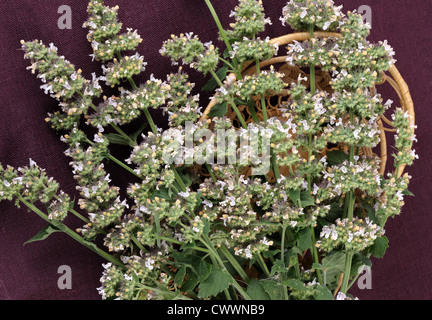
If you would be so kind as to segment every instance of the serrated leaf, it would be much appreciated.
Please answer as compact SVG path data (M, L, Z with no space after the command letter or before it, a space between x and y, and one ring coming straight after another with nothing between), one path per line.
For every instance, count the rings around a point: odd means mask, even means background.
M285 263L281 260L277 260L273 263L270 274L272 276L276 274L277 273L282 273L287 271L288 270L285 265Z
M339 251L336 252L331 254L325 257L321 262L322 268L325 272L326 278L326 283L329 284L337 281L337 279L342 271L343 272L344 272L345 266L346 256L343 252Z
M198 277L201 282L206 280L212 271L212 265L205 262L204 261L200 261L199 263L194 265L195 270L197 273Z
M271 300L281 300L283 299L283 295L281 283L276 280L270 279L272 280L263 280L262 279L261 284L264 290L269 296Z
M221 117L225 116L228 110L228 104L227 102L223 102L213 106L208 115L210 117Z
M269 296L264 289L261 283L261 282L254 278L249 282L248 287L246 292L252 300L269 300L270 298Z
M386 236L382 236L377 238L374 243L371 247L370 252L374 257L379 258L383 258L387 249L389 246L389 241L387 237Z
M355 254L357 255L356 256L361 260L362 264L368 266L368 267L372 267L372 261L363 254L360 252Z
M300 196L301 204L302 207L305 208L309 206L313 206L316 204L314 199L311 195L309 191L303 191Z
M301 250L299 251L303 251L311 247L312 245L312 230L309 228L308 228L300 231L299 237L297 240L297 247Z
M218 294L226 289L228 289L230 285L233 281L233 279L230 274L222 271L218 269L214 269L208 276L205 281L201 282L198 288L199 289L198 296L199 298L214 297L218 295Z
M298 291L301 291L306 289L304 284L303 281L296 279L287 279L283 281L282 284L289 287L290 289Z
M315 297L316 300L334 300L333 294L332 293L327 287L323 286L319 286L316 288L317 292L317 293Z
M58 229L51 225L47 225L33 237L24 243L24 245L35 242L40 241L42 241L46 239L52 234L57 232L61 232L62 231Z

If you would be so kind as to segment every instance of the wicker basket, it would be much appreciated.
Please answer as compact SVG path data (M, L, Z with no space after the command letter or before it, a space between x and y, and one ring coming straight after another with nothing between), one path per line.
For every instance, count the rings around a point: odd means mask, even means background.
M391 85L396 92L400 100L401 108L409 113L412 118L412 126L415 127L415 117L414 108L409 89L406 83L399 72L396 66L392 65L388 71L389 74L383 74L383 81L375 85L381 85L387 82ZM260 63L260 68L263 69L272 65L285 75L283 79L285 83L289 84L297 81L300 74L307 79L304 84L309 86L309 75L295 66L290 66L286 61L287 56L277 56ZM383 115L377 122L380 130L380 136L381 140L379 148L380 168L380 173L385 174L388 156L388 147L386 133L392 134L396 132L390 120ZM265 97L267 113L269 117L277 117L283 120L282 112L278 109L284 102L289 100L289 92L286 88L281 94ZM272 39L270 43L282 46L297 41L304 41L310 39L309 33L293 33L278 38ZM316 87L318 90L325 91L332 93L332 89L329 83L331 79L330 75L326 72L317 70L316 75ZM243 76L250 75L256 73L257 69L256 65L251 66L252 62L244 63L242 71ZM247 106L240 105L238 108L245 118L246 123L253 122L252 117ZM336 37L341 37L340 33L324 32L315 32L314 36L319 38ZM261 97L253 97L257 106L257 113L259 120L263 119L262 109L260 104ZM240 126L235 113L230 107L226 116L232 119L235 126L239 128ZM213 100L206 108L201 119L203 120L208 119L208 114L217 102ZM360 154L367 155L373 155L374 151L369 148L361 148ZM348 150L348 145L341 145L331 149ZM398 174L399 178L403 173L406 166L400 166ZM280 173L284 175L289 173L287 168L280 168ZM228 77L235 81L237 76L232 72ZM275 179L270 171L269 176L270 181ZM327 148L322 151L324 155L328 151ZM250 175L246 171L245 176Z

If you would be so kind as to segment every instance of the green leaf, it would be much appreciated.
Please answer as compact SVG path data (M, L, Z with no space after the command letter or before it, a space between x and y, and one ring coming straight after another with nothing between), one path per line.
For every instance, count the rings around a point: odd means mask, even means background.
M202 89L202 91L209 92L210 92L216 89L219 85L215 78L213 76ZM229 68L225 65L219 69L216 73L221 82L222 82L226 79Z
M246 292L252 300L269 300L270 298L269 296L264 289L262 285L258 280L254 278L249 282L248 287Z
M183 292L193 291L199 282L198 276L194 273L192 272L186 275L186 280L180 290Z
M208 115L210 117L221 117L225 116L228 110L228 104L227 102L223 102L213 106Z
M305 208L309 206L315 206L316 204L314 199L310 193L309 191L302 191L300 197L301 201L301 205L304 209Z
M364 253L358 252L360 253L356 253L356 257L358 257L364 266L365 265L369 267L372 267L372 261L363 254Z
M174 194L168 188L164 186L160 186L158 191L157 189L153 190L152 195L153 198L156 197L162 198L166 200L172 200ZM177 196L176 194L175 196Z
M210 221L208 219L204 219L202 220L204 223L203 234L206 235L208 235L210 231Z
M223 53L223 56L225 59L231 56L230 50L227 48L226 48Z
M374 208L367 204L363 204L363 206L366 210L368 216L375 224L379 224L378 218L376 217L375 210Z
M389 246L389 241L387 237L386 236L382 236L382 237L377 238L374 243L371 247L370 252L374 257L379 258L383 258L387 249Z
M402 190L402 194L407 196L411 196L413 197L415 196L410 190L406 189L403 191Z
M351 275L352 277L357 275L363 268L364 266L371 267L372 267L372 263L370 259L369 259L361 253L356 253L353 257L351 271Z
M277 260L273 263L270 274L272 276L276 274L277 273L283 273L287 271L288 269L287 267L286 269L285 263L281 260Z
M312 245L312 230L309 228L308 228L300 231L299 237L297 240L297 245L300 250L303 251L311 247Z
M303 281L296 279L287 279L283 281L282 284L287 286L291 289L297 291L301 291L306 289L304 284Z
M316 288L317 292L317 293L315 297L316 300L334 300L333 294L332 293L327 287L323 286L319 286Z
M324 272L325 270L326 278L326 283L329 284L335 282L337 282L337 280L341 272L344 272L345 266L346 256L343 252L339 251L337 251L327 256L321 261L322 269Z
M51 225L47 225L39 232L33 237L29 240L24 243L24 245L34 242L46 240L51 234L62 231Z
M179 286L183 284L187 269L187 266L182 266L177 272L175 276L175 277L174 281L175 285Z
M108 139L110 143L120 145L125 145L130 146L130 141L121 135L120 134L110 133L111 134L107 134L106 136Z
M348 156L345 152L338 150L334 150L336 151L331 151L326 153L327 157L327 161L330 166L332 166L337 165L342 163L346 160L349 160L349 154Z
M230 274L223 271L219 269L214 269L209 275L206 280L200 283L199 288L198 297L203 298L210 297L214 297L218 294L226 289L228 289L230 285L233 281L233 279Z
M260 281L262 286L264 290L269 296L271 300L282 300L283 298L282 286L281 285L277 280L271 279L269 280L262 280Z
M191 175L188 171L184 170L183 170L180 168L177 169L178 174L185 185L186 187L190 187L192 185L193 181ZM199 205L198 203L197 205Z
M298 201L300 200L300 190L296 190L290 189L288 195L289 193L289 196L292 202L296 205L298 205Z
M206 280L212 271L212 265L203 261L201 261L197 264L194 264L194 267L197 273L198 277L201 282Z
M275 249L277 250L273 250L265 251L262 253L264 258L270 258L274 256L279 253L280 253L281 250L279 249Z

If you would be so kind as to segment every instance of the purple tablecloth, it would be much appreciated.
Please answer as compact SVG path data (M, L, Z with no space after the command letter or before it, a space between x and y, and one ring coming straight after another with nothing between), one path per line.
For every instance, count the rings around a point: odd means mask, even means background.
M396 51L397 66L410 87L416 109L419 141L415 147L421 158L409 171L413 177L411 188L416 197L407 199L401 216L388 222L386 233L391 242L385 259L373 260L372 290L355 289L353 293L361 299L432 299L432 219L428 202L431 192L430 176L431 170L430 149L432 116L429 110L432 105L430 71L431 73L432 9L431 1L415 0L344 0L337 0L347 10L353 10L367 4L372 8L372 42L387 39ZM76 194L74 181L68 165L69 160L63 153L65 147L56 134L44 121L46 113L58 109L56 102L39 89L40 83L27 69L28 61L24 62L19 40L41 39L47 44L54 41L59 50L89 78L92 72L100 73L100 64L91 62L91 48L86 39L87 30L80 27L86 19L87 0L64 1L2 0L0 4L1 31L0 36L0 80L2 96L0 100L0 163L16 166L26 165L30 156L61 184L62 189L71 194ZM15 207L11 203L3 202L0 206L0 299L101 299L96 290L102 270L102 259L63 234L54 234L46 241L22 246L46 224L34 214ZM139 77L140 82L146 80L152 73L161 78L174 69L166 58L161 57L158 52L162 42L172 34L194 31L203 40L216 42L218 31L203 0L151 0L129 1L108 0L107 5L120 4L120 18L125 27L137 28L144 39L139 49L149 63L146 73ZM273 25L269 26L265 36L275 37L291 32L278 21L286 0L263 0L267 15L272 19ZM57 25L59 6L66 4L72 8L73 22L71 30L60 30ZM60 290L57 285L58 269L63 264L72 268L72 290ZM212 0L225 26L230 22L229 14L238 0ZM114 167L110 167L115 184L124 185L128 178ZM200 87L205 81L197 73L191 73L192 79ZM71 216L66 222L74 228L82 224ZM165 123L160 112L152 112L160 125ZM121 147L113 151L124 159L127 155ZM208 104L208 97L202 97L202 105Z

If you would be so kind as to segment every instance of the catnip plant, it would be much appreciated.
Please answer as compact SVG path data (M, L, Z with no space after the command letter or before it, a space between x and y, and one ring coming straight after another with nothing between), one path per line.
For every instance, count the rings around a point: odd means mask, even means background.
M59 134L64 143L80 197L76 203L60 189L60 185L32 160L27 167L0 166L0 200L9 200L34 212L49 224L29 242L45 239L53 232L63 232L107 260L98 290L103 299L221 299L236 300L265 299L353 299L348 293L363 265L371 265L370 256L382 257L388 245L384 230L387 220L400 214L410 178L409 174L399 175L400 169L412 164L417 156L412 148L415 137L412 116L398 107L391 118L396 131L394 160L395 173L380 174L379 157L363 153L364 148L374 149L380 142L379 118L392 106L392 101L385 102L374 86L395 61L393 50L386 41L375 44L367 40L370 28L356 12L345 13L330 0L290 0L282 11L281 32L286 34L287 26L308 36L305 41L295 41L284 47L260 36L271 21L266 15L261 0L241 0L231 13L232 22L227 30L223 27L210 1L204 0L216 22L225 51L191 33L174 35L164 42L160 51L178 70L159 80L152 75L142 84L134 80L145 71L144 56L134 52L142 41L138 31L126 28L117 19L119 7L106 7L102 0L90 0L88 7L88 20L84 23L93 52L90 57L102 63L102 75L87 79L52 44L46 45L37 40L20 42L30 69L43 82L42 89L58 101L59 109L45 119ZM203 112L198 93L186 72L189 67L213 78L205 88L213 92L214 105L208 113ZM284 82L284 73L273 67L261 69L261 63L284 51L286 64L308 70L308 76L291 83ZM127 197L123 199L105 167L107 161L112 161L135 179L127 187ZM279 106L277 116L267 108L267 98L287 91L289 99ZM126 145L132 150L128 159L118 159L109 153L112 144ZM157 128L148 109L159 110L169 116L167 128ZM331 90L324 91L316 86L317 70L331 74ZM73 231L63 222L70 213L83 220L83 227ZM121 127L136 121L144 124L137 133L127 134ZM106 98L103 86L118 88L118 94ZM254 121L247 122L241 106L246 106ZM255 64L256 73L244 75L244 69ZM94 243L103 237L106 251ZM197 140L196 132L204 133ZM339 147L330 151L330 145Z

